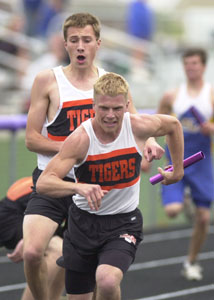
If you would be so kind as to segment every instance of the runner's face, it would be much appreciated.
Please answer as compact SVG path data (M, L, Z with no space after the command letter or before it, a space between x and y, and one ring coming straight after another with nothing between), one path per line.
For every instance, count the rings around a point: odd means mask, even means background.
M96 99L94 105L95 114L95 118L97 122L101 128L105 133L109 133L117 135L120 131L124 114L127 110L128 105L124 96L120 94L114 97L113 97L106 95L96 95Z
M69 27L67 33L67 41L65 41L65 47L68 53L70 58L71 64L77 68L86 68L91 66L92 65L95 58L96 53L99 48L101 41L96 39L93 29L91 25L87 25L87 26L83 28Z
M202 79L202 77L204 73L205 69L205 65L202 63L200 57L197 55L193 55L195 56L192 56L184 58L184 69L188 80L195 80Z

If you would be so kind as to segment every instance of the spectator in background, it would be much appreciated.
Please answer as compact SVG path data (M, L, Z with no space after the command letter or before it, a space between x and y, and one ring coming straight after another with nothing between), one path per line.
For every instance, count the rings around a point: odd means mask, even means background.
M155 17L152 8L148 5L147 0L132 0L128 6L126 21L126 28L127 32L134 37L139 39L145 42L152 41L155 28ZM133 64L132 71L134 75L137 71L138 76L148 76L148 72L144 67L144 63L146 59L146 44L142 42L142 46L136 44L135 48L132 52L132 57L133 59L132 66Z
M66 0L49 0L45 1L43 0L43 4L40 6L38 14L37 31L36 33L38 37L44 38L48 37L49 25L52 20L58 15L63 12L64 7Z
M23 0L23 7L24 13L26 20L25 30L26 34L32 37L46 38L48 35L48 31L49 25L53 18L54 18L59 14L63 12L64 6L66 2L66 0Z
M28 111L30 102L30 91L32 87L32 85L36 75L41 71L47 69L52 68L59 65L67 65L69 62L69 58L64 46L64 40L62 34L57 32L51 36L50 37L48 41L48 48L49 48L48 52L47 52L30 64L26 71L26 72L22 79L21 84L22 89L26 92L26 101L23 108L23 113L26 113Z
M25 19L25 32L27 35L32 37L36 35L38 18L38 12L44 0L22 0L23 2L23 8Z
M127 32L132 35L141 39L146 40L152 40L155 26L154 23L155 20L154 15L152 8L148 5L147 0L132 0L128 6L127 21Z
M15 80L12 85L16 85L19 79L24 75L24 71L27 67L29 62L29 51L23 44L20 40L19 35L21 33L23 33L24 27L24 21L20 15L12 14L6 23L4 28L1 28L0 39L0 51L2 51L1 55L0 66L5 70L10 70L15 71L14 75L16 75L17 81Z

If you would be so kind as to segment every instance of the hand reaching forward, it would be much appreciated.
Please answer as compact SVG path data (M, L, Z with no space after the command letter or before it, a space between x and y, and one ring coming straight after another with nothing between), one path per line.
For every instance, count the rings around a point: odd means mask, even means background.
M79 184L78 186L77 193L81 195L87 199L89 206L92 209L90 210L94 210L98 211L101 205L101 201L105 194L109 193L108 192L107 190L102 190L100 185L94 184Z
M7 256L10 260L16 263L17 263L23 260L23 239L21 239L17 244L13 252L12 253L8 253Z
M150 162L154 159L158 160L161 159L161 158L165 152L165 150L156 142L154 138L149 138L151 139L148 139L144 147L143 153L145 158L148 162Z

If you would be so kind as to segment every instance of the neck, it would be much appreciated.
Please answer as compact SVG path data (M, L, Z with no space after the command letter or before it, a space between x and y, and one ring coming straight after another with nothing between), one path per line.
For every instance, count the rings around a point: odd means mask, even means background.
M98 78L98 71L97 67L93 65L88 68L76 68L70 64L65 68L67 72L77 79L84 80L85 78L94 77Z
M191 89L200 90L202 88L204 84L204 80L200 78L200 79L189 81L187 83L188 88Z
M95 117L92 121L92 124L94 132L97 138L102 144L106 144L111 143L117 138L121 130L121 128L120 128L116 131L112 132L108 132L102 129L102 128L98 123Z

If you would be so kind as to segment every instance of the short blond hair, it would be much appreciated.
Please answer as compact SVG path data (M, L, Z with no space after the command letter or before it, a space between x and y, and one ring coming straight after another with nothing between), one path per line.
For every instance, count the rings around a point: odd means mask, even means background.
M96 39L97 40L99 40L100 36L100 32L101 28L99 19L91 14L87 13L77 13L68 17L65 21L63 27L63 33L65 41L67 40L67 34L68 28L72 27L83 28L87 26L87 25L91 25L93 29Z
M123 95L126 101L127 101L128 97L129 86L127 82L122 76L112 72L110 72L103 75L98 79L94 85L94 100L96 97L96 95L107 95L113 97L114 97L121 94Z

